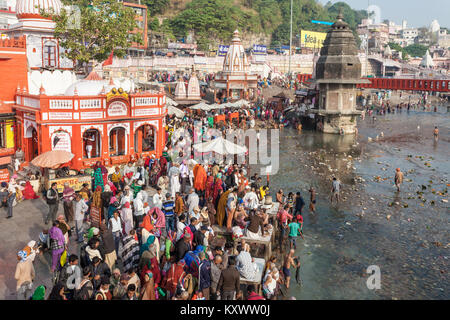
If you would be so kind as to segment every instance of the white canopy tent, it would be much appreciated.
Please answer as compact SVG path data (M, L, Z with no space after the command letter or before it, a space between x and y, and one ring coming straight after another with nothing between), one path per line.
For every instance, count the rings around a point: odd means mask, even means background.
M168 114L171 115L176 114L174 115L178 118L183 118L185 114L184 111L181 110L171 105L168 105Z
M227 140L222 137L218 137L218 138L202 143L197 144L193 146L195 151L203 153L210 152L215 152L222 155L227 154L242 154L248 151L245 146L240 146L233 143Z

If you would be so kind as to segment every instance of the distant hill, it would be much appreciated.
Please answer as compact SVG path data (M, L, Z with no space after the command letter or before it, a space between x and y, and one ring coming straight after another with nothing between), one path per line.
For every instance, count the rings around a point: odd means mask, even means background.
M191 32L201 50L217 48L218 44L229 43L233 32L236 28L240 30L244 42L253 43L257 42L274 46L285 45L289 43L290 20L290 0L140 0L149 7L149 29L163 35L172 40L184 38ZM300 33L300 29L315 31L327 31L329 27L322 25L312 24L310 20L334 21L341 8L345 20L355 32L357 26L367 14L364 10L356 11L343 2L333 4L329 3L324 6L316 0L293 0L293 38Z

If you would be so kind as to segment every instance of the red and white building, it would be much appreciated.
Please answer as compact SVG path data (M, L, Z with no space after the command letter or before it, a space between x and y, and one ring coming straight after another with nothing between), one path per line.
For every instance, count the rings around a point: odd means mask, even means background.
M75 156L71 162L71 167L79 170L90 166L96 161L100 161L107 166L115 165L152 154L161 156L165 143L164 122L167 111L165 104L166 97L164 92L137 92L132 81L128 79L116 79L104 80L95 73L91 73L86 79L78 80L73 71L73 62L63 56L64 49L60 47L58 40L53 35L55 25L53 21L40 15L40 9L51 10L58 13L62 6L60 0L17 0L16 10L18 23L11 25L6 32L9 38L0 44L0 66L9 76L8 86L0 90L0 105L7 104L15 114L15 122L11 127L14 133L15 148L21 146L25 154L25 161L30 161L40 153L57 149L72 152Z

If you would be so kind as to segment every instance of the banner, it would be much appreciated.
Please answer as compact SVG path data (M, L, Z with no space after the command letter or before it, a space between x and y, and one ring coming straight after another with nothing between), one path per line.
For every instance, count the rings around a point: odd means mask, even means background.
M253 54L258 55L266 55L267 53L267 47L264 45L256 45L256 43L253 47Z
M10 174L8 169L6 168L4 169L0 169L0 182L7 182L9 183L10 178Z
M301 38L300 36L301 42L301 47L314 48L322 48L324 42L327 34L322 32L315 32L311 31L301 30Z
M219 45L218 54L218 56L226 56L227 53L230 46L228 45Z

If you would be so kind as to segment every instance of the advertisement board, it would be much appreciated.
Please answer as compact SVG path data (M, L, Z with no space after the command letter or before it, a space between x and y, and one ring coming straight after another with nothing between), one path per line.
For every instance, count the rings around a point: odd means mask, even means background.
M226 56L227 53L230 46L228 45L219 45L218 54L218 56Z
M264 45L259 45L255 44L253 47L253 54L258 55L266 55L267 53L267 47Z
M301 42L301 47L314 48L318 48L318 49L322 48L324 42L327 34L322 32L318 32L303 30L301 30L301 38L300 36Z

